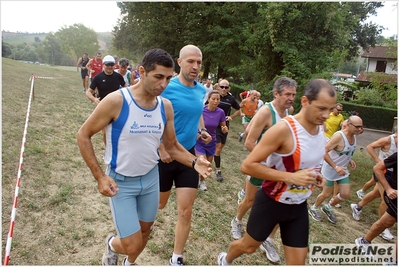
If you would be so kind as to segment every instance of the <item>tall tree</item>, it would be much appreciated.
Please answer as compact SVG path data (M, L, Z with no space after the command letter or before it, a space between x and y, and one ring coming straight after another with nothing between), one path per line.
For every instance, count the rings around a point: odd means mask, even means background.
M44 52L46 55L45 61L50 64L55 65L60 65L61 63L61 59L63 54L61 51L61 47L60 42L52 32L51 32L47 34L46 35L42 43Z
M12 55L12 52L11 45L2 41L2 57L7 57Z
M63 27L55 33L55 36L59 41L61 49L64 53L69 55L77 60L81 56L86 52L92 55L97 51L98 51L100 47L98 43L98 38L97 33L93 30L84 26L83 24L74 24L71 26Z

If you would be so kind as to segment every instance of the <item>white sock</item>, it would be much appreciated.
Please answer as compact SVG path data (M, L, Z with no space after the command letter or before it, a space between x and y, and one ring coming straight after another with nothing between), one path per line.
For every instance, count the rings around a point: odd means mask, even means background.
M235 220L239 223L243 222L241 221L243 220L238 220L237 216L236 218L235 216Z
M267 239L266 240L270 242L273 242L273 238L267 237Z
M132 263L129 262L127 256L124 261L124 265L126 266L130 266Z
M224 257L222 261L222 265L225 266L233 264L228 262L227 263L226 257Z
M178 258L183 256L181 255L183 254L177 254L173 253L172 258L172 262L175 263L176 263Z
M112 242L115 237L112 237L109 241L108 243L111 250L111 251L116 252L113 246L112 247Z

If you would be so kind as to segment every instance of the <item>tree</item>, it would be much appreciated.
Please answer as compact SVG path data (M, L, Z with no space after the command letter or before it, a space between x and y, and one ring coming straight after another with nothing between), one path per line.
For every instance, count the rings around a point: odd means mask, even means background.
M68 27L63 27L55 33L55 37L58 39L60 46L62 52L76 59L76 60L86 52L90 54L93 54L99 50L98 38L97 34L94 30L87 28L82 24L74 24Z
M11 45L7 43L3 42L2 43L2 57L7 57L12 55L12 52Z
M50 32L45 37L42 43L44 52L46 56L45 61L46 62L53 65L61 65L61 59L63 54L61 51L61 46L59 41L54 34Z
M375 10L383 4L379 2L198 2L193 3L183 2L118 2L123 17L113 31L115 38L113 44L118 49L129 52L137 57L142 56L147 49L161 47L177 59L180 47L190 43L199 46L203 52L203 71L206 76L210 70L216 72L218 77L227 77L235 82L244 83L256 83L256 87L270 88L276 78L284 75L296 79L301 86L314 76L328 78L341 63L356 56L360 47L365 48L375 45L382 28L377 25L364 23L368 15L375 14Z

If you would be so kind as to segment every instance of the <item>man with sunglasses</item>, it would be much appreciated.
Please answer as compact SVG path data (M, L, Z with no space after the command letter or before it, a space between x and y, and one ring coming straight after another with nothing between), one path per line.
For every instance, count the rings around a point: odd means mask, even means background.
M344 120L344 118L342 114L341 113L343 110L343 105L339 103L337 103L334 108L329 117L326 121L325 124L325 135L327 139L330 139L333 134L340 129L341 126Z
M117 90L122 87L126 87L126 84L122 75L114 71L115 61L114 57L108 55L102 60L103 64L103 71L96 75L92 80L88 90L87 89L86 95L92 102L98 105L103 98L110 93ZM94 97L94 93L96 89L98 90L99 98Z
M333 211L333 207L343 201L350 197L350 174L347 167L349 164L352 170L356 169L356 164L352 159L356 146L356 136L363 130L363 123L361 118L357 116L352 116L348 118L348 124L343 130L337 131L325 145L326 154L325 154L321 172L326 180L326 183L321 193L317 197L315 203L309 208L308 212L315 221L323 221L318 208L324 200L330 197L333 191L334 182L336 181L339 187L339 193L332 198L330 202L322 206L320 210L325 213L329 221L335 224L337 220Z
M219 91L221 95L220 102L221 103L217 106L224 111L226 118L226 126L229 127L229 123L232 119L241 115L241 109L240 105L234 97L230 92L230 88L229 83L226 79L222 79L219 83ZM220 156L227 139L228 132L224 134L219 125L216 132L216 150L214 158L216 171L216 180L220 182L224 179L221 172L221 160ZM230 115L232 107L236 110L232 115Z

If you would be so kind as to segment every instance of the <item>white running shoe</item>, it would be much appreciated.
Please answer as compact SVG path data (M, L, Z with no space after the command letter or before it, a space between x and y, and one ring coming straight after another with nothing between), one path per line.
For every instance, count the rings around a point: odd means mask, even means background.
M199 181L199 188L203 191L207 191L207 187L204 181Z
M268 240L266 240L260 245L260 249L264 251L266 254L266 256L269 260L270 261L274 263L278 263L280 260L280 258L272 242Z
M240 202L244 199L245 195L245 191L242 189L238 192L237 197L238 195L238 202L237 200L238 204L240 204Z
M234 217L231 222L231 234L234 239L240 239L242 236L242 224L238 222L238 220Z
M359 221L360 219L360 215L362 211L363 210L358 210L357 208L357 204L351 204L350 206L352 210L352 215L354 219L354 220Z
M113 265L117 265L118 259L119 254L115 252L112 251L109 245L109 240L115 236L113 234L109 234L106 238L105 241L106 249L105 247L105 252L102 257L102 265L104 266Z
M357 191L356 192L356 193L359 199L363 199L365 195L365 192L361 189Z
M393 236L388 228L387 228L379 235L385 240L390 241L394 240L394 236Z

